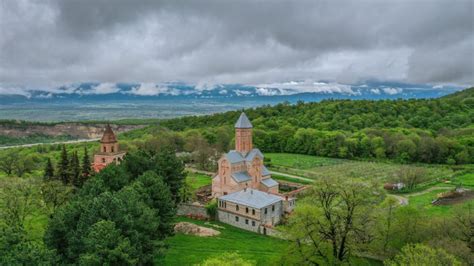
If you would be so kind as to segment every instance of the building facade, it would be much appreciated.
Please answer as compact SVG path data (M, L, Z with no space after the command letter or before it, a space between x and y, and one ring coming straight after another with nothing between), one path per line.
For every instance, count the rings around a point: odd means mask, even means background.
M212 196L218 197L242 190L246 188L250 188L262 191L277 194L279 189L278 183L271 178L271 174L264 164L264 157L260 150L253 147L252 136L252 129L253 127L245 113L242 113L235 125L235 150L232 150L222 156L218 163L218 173L213 177L212 184Z
M247 230L263 234L267 234L267 230L272 228L281 222L282 217L293 210L295 203L295 199L291 199L249 188L223 196L218 198L218 217L219 221Z
M284 216L293 210L295 203L295 199L279 194L279 184L271 178L271 174L264 164L264 156L259 149L253 147L252 136L252 125L245 113L242 113L235 125L235 150L232 150L222 156L218 163L218 171L212 180L212 194L217 200L218 205L217 218L222 222L247 230L265 234L272 228L279 223Z
M114 133L109 124L107 124L103 135L100 141L100 151L94 155L94 162L92 163L92 167L95 172L99 172L108 165L112 163L118 164L122 161L124 156L125 156L126 152L120 150L119 144L117 139Z

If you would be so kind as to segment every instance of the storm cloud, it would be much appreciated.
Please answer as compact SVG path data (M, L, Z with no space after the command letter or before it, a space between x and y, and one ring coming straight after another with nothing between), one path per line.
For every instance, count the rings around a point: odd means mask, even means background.
M153 83L179 81L197 84L237 83L258 85L302 81L306 84L323 80L329 82L351 84L371 79L418 83L470 85L474 84L474 1L469 0L361 1L249 1L185 1L79 0L0 0L0 84L4 90L24 86L51 86L88 81L110 83L124 82ZM109 84L98 89L105 93L116 89ZM136 89L143 93L157 93L145 87Z

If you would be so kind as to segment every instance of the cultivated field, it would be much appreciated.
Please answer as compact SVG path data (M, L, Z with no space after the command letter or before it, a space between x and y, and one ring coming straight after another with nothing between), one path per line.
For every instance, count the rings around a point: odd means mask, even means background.
M304 177L312 179L317 179L323 177L339 177L377 179L384 182L393 178L400 169L404 167L422 167L427 180L438 180L449 179L453 175L453 171L445 166L429 165L412 165L408 166L400 164L387 162L377 162L336 159L315 156L280 153L268 153L264 155L271 160L271 164L270 169L275 171Z

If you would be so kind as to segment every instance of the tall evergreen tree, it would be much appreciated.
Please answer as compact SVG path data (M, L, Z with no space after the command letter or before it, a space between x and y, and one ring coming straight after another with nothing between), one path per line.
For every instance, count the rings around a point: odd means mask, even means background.
M82 169L80 177L81 181L80 182L80 186L81 188L84 183L89 177L92 174L91 163L88 153L87 147L85 147L84 150L84 155L82 161Z
M48 158L47 161L44 171L44 175L43 176L45 181L52 181L50 180L54 179L54 168L50 158Z
M57 171L58 171L57 175L60 181L61 180L64 184L68 184L71 180L70 179L69 163L67 150L65 145L63 145L61 155L60 160L58 164Z
M77 151L74 151L71 158L70 165L71 181L74 186L79 187L82 185L81 178L81 165L80 165L78 156Z

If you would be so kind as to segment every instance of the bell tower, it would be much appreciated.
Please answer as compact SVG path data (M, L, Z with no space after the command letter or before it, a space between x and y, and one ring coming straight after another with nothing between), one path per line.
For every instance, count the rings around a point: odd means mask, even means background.
M112 163L119 164L122 160L125 154L126 153L119 150L119 144L117 138L109 124L107 124L103 135L100 141L100 148L99 152L94 155L94 162L92 165L94 171L98 172L107 166L107 165Z
M242 112L238 120L235 125L235 150L243 154L244 155L246 154L253 149L252 136L252 129L253 127L248 118L244 112Z

